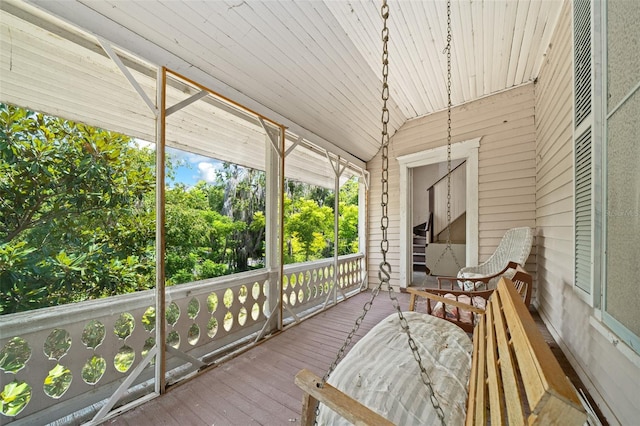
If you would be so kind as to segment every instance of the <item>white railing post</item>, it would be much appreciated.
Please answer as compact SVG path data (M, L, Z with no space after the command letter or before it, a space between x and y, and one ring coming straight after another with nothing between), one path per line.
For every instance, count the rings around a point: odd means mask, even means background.
M265 146L266 154L266 209L265 213L266 225L265 233L266 237L265 265L269 273L269 290L267 296L267 311L269 315L269 326L266 327L265 332L279 328L281 323L281 310L277 305L281 304L281 295L280 288L282 284L281 265L283 258L280 248L281 230L280 224L283 217L281 197L281 181L284 170L282 170L282 150L278 148L278 144L273 135L269 134L269 127L262 122L266 135L266 142Z
M155 388L156 393L164 393L166 385L166 362L165 339L166 333L165 310L165 228L165 165L166 105L166 69L163 67L158 70L157 85L157 93L160 112L156 127L156 334L155 339L158 350L155 368L156 373Z
M338 155L337 159L332 159L328 151L326 151L326 156L332 167L335 173L334 182L334 263L333 261L334 272L333 276L334 280L334 288L333 292L334 304L337 304L337 292L340 291L345 299L346 296L340 287L338 278L339 266L338 262L339 224L339 201L340 181L340 177L346 168L347 164L341 164L341 159Z

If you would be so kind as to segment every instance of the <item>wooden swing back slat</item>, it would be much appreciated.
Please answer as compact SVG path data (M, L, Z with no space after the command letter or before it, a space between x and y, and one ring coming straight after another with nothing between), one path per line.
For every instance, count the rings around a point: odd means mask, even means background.
M509 339L508 328L506 321L503 316L503 311L499 309L493 309L492 311L500 361L501 376L503 381L502 386L504 390L504 394L507 416L510 424L524 424L525 416L522 405L522 399L517 379L517 368L511 354L512 347ZM499 293L494 297L502 297Z

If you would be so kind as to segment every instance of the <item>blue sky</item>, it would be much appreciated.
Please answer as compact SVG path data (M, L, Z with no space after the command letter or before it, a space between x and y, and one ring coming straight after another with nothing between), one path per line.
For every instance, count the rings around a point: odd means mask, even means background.
M166 180L170 187L176 183L182 183L188 186L192 186L196 183L201 180L211 183L215 182L216 170L221 167L221 163L217 160L197 154L179 150L168 146L166 149L167 156L170 156L174 164L179 164L175 169L175 180Z
M191 187L201 180L211 183L215 181L216 175L216 171L221 168L222 163L216 159L170 147L166 147L166 155L170 157L174 165L177 165L174 170L175 174L175 179L167 179L167 183L170 187L177 183L181 183ZM140 147L146 147L155 150L155 144L138 139L134 142Z

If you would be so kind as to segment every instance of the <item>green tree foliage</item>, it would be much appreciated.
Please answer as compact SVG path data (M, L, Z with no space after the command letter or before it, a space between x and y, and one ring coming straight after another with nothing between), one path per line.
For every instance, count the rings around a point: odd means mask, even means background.
M0 314L71 302L80 297L101 297L150 287L149 277L153 267L153 208L146 198L154 190L153 153L135 146L127 136L0 103L0 287Z
M211 184L201 181L191 188L179 184L166 191L166 237L167 255L166 276L169 285L204 279L247 270L253 267L262 265L264 238L264 203L259 202L260 196L251 196L260 190L260 177L256 171L247 170L235 165L224 164L216 183ZM253 266L249 266L249 260L255 261ZM251 212L261 207L261 211Z
M329 246L328 241L333 241L333 210L326 206L320 207L315 201L302 198L291 204L291 211L286 215L287 219L285 223L285 235L289 235L289 242L290 246L288 255L292 257L294 261L306 261L314 257L320 257L324 249ZM294 253L294 248L298 248L299 246L298 253Z
M155 284L155 155L153 150L141 147L128 136L0 103L0 315L152 288ZM221 162L213 183L201 181L192 187L177 183L165 191L166 278L168 286L263 267L265 254L266 202L265 172ZM288 180L286 184L285 223L286 263L313 260L334 255L334 191ZM357 252L358 183L352 179L340 189L339 254ZM167 158L167 175L173 176L180 159Z
M248 169L235 165L225 163L218 174L217 186L224 189L224 203L221 212L235 221L247 224L245 229L235 229L232 236L234 243L230 261L235 270L241 271L249 269L249 259L260 259L264 257L264 226L257 226L253 224L256 214L264 214L266 206L266 176L264 172L253 169Z
M340 213L338 246L338 254L341 255L349 254L358 252L358 206L344 203L340 203Z
M288 190L285 200L285 263L291 263L312 260L333 256L334 244L334 205L335 199L333 191L326 189L289 181L286 186ZM358 191L359 185L357 179L350 179L341 187L339 197L339 243L338 251L339 255L349 254L358 252ZM298 198L292 199L292 195Z
M344 255L359 252L358 239L358 196L359 186L357 178L351 178L340 188L339 209L340 218L339 223L339 235L338 242L339 246L338 251L339 255Z

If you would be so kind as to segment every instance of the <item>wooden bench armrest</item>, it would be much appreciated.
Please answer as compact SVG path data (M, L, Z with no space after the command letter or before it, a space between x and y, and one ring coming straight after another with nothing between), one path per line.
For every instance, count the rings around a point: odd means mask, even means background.
M528 309L531 301L533 286L532 276L528 273L521 267L517 265L515 274L511 280L515 287L517 292L519 293L523 300L525 305Z
M485 310L464 302L459 302L457 299L460 295L465 295L470 297L470 300L473 300L473 296L483 296L479 293L487 293L483 298L487 299L492 292L493 291L479 292L471 292L448 290L429 289L429 291L421 290L413 288L407 288L407 292L411 294L409 306L409 311L415 311L416 298L420 297L441 302L447 305L453 306L476 313L483 314ZM444 297L444 294L450 294L455 295L456 299L452 299ZM430 313L430 306L428 303L428 313Z
M309 426L314 425L316 405L320 402L339 414L354 425L370 425L393 426L393 423L331 385L325 383L323 387L317 386L321 383L321 379L309 370L303 368L295 377L295 384L303 390L303 406L301 422L301 426Z
M517 269L520 267L516 262L510 261L505 268L495 274L481 277L471 278L466 278L447 276L443 276L437 277L438 285L440 289L444 288L443 285L444 282L449 282L449 286L452 290L455 286L458 287L457 284L458 280L465 281L471 281L475 283L481 282L487 284L490 280L503 274L510 269Z

